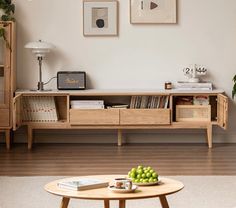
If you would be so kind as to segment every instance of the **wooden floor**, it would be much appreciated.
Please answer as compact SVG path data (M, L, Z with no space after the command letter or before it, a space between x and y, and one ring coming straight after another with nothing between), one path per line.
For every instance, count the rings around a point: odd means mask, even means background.
M151 166L158 171L159 175L236 175L236 144L220 144L214 145L214 149L210 150L204 144L160 144L138 145L127 145L120 147L113 145L105 145L57 144L36 144L32 151L28 151L25 144L20 144L14 145L12 149L8 152L3 144L0 147L0 176L27 176L50 175L69 176L76 175L99 174L126 174L130 168L141 164Z

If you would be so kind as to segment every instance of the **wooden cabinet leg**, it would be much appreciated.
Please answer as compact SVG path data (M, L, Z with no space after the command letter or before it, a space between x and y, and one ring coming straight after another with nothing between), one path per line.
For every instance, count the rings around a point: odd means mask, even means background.
M104 208L110 208L110 201L108 200L104 200Z
M162 208L169 208L169 206L166 196L161 196L159 197Z
M70 198L67 198L63 197L61 203L60 208L67 208L70 200Z
M28 149L31 150L32 149L33 139L33 129L32 128L28 126Z
M118 146L122 146L122 130L120 129L118 129Z
M207 130L207 134L208 146L210 150L212 147L212 125L210 125L212 124L208 125Z
M126 201L124 200L119 200L119 208L125 208L126 204Z
M11 136L10 130L5 130L6 146L6 147L9 151L10 148L11 142L11 138L10 134Z

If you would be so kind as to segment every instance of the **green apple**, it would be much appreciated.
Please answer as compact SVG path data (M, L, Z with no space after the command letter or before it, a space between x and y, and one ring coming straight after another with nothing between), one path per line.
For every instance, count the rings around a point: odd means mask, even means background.
M154 177L153 182L157 182L158 180L159 179L155 178Z
M158 178L156 177L158 176L156 172L154 172L153 174L152 172L152 177L154 178Z
M142 175L143 180L144 179L146 178L146 174L144 172Z
M131 171L132 172L136 172L136 168L132 168Z
M152 183L153 182L153 178L151 178L153 177L149 178L149 182Z
M147 174L146 172L146 177L149 178L153 175L149 172Z
M139 169L137 170L138 174L143 174L143 169Z
M131 175L132 178L136 178L136 173L134 172L132 172Z

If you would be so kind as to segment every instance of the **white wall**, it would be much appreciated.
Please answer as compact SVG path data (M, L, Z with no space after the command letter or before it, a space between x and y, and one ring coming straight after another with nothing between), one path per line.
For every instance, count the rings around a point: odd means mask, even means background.
M82 0L16 0L16 15L18 31L18 57L17 61L18 71L18 88L30 88L35 87L38 79L37 62L31 53L23 48L27 42L41 39L52 43L58 48L45 60L44 69L45 80L55 75L58 70L65 69L74 69L86 71L94 88L161 88L166 80L176 81L183 78L182 68L192 63L203 64L210 70L210 78L217 88L222 88L230 96L232 85L232 78L236 71L236 0L178 0L178 24L170 25L130 25L129 20L129 0L120 0L119 25L120 33L118 37L83 37L82 24ZM223 134L227 141L234 141L234 136L236 132L235 123L235 106L231 101L230 108L230 129L226 132L218 130L217 137Z

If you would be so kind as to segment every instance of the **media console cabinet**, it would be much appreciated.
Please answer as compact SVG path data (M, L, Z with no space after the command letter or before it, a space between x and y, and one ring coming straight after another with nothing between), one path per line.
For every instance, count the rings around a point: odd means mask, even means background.
M23 90L17 90L13 102L13 129L16 130L21 126L26 125L28 128L28 149L32 149L33 139L33 130L38 129L117 129L118 133L118 145L122 146L122 130L129 129L206 129L208 147L212 149L212 126L216 125L224 129L227 129L228 109L228 99L222 90L204 91L189 91L167 90L141 90L137 91L131 90L94 90L72 91L56 91L43 92ZM70 105L70 101L75 100L103 100L107 103L125 103L129 106L133 96L152 96L169 97L168 105L162 108L150 109L151 108L127 109L118 108L100 109L72 109ZM32 97L51 97L54 99L58 117L58 120L54 122L32 121L24 121L23 116L24 100ZM176 105L178 97L192 97L201 95L209 97L209 105Z

